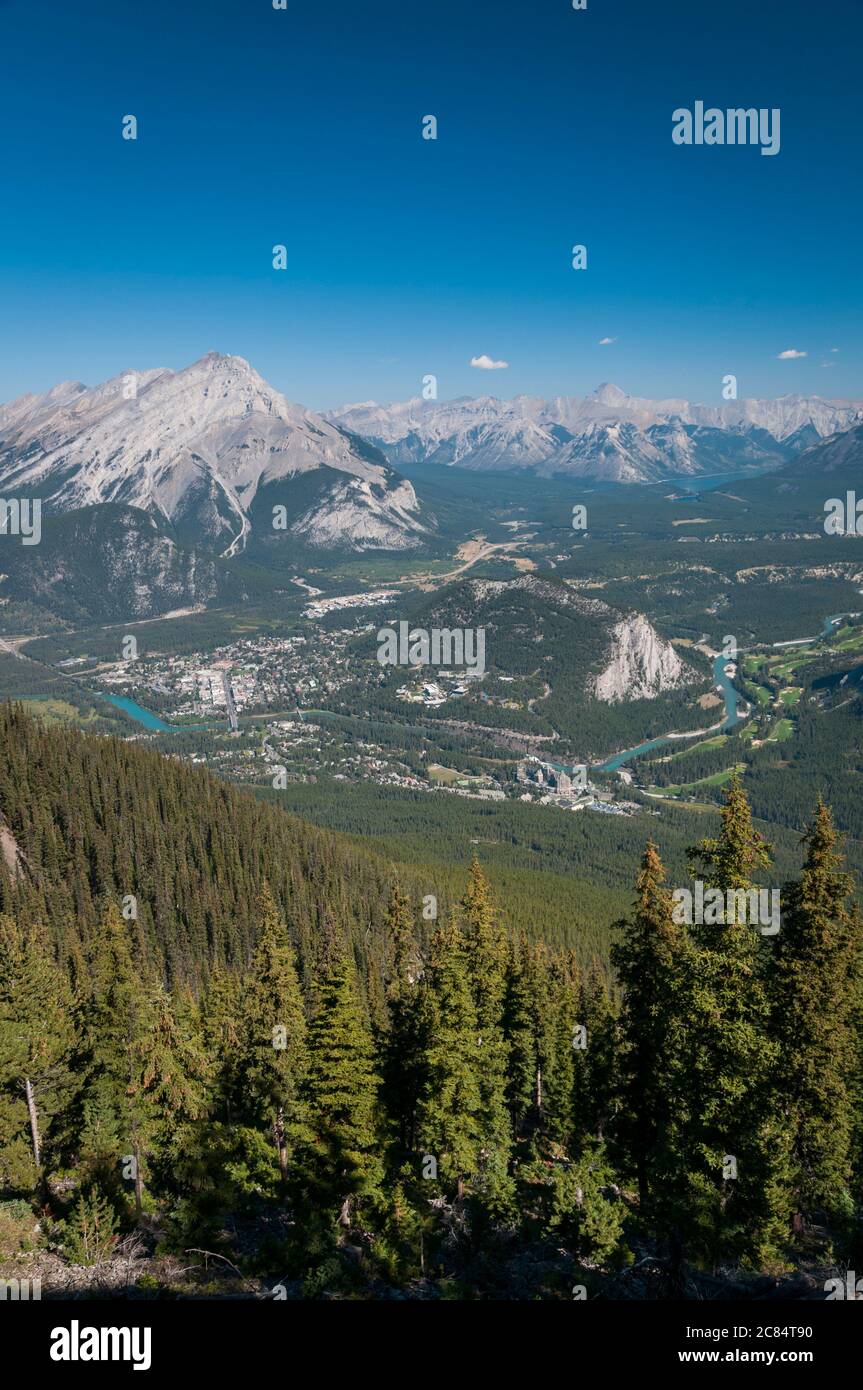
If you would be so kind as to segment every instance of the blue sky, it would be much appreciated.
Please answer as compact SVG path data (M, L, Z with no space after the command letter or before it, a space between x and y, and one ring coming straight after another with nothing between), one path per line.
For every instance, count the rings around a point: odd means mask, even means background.
M723 374L736 373L741 395L862 395L860 56L863 14L859 0L669 0L590 0L582 13L565 0L291 0L282 12L266 0L151 0L139 7L103 0L44 7L27 0L1 0L0 150L4 203L0 242L0 400L71 377L92 383L131 367L182 366L212 348L245 356L289 398L316 408L372 398L386 401L418 394L424 374L437 374L440 395L582 394L608 379L637 394L719 401ZM672 110L700 100L709 105L781 108L781 151L773 158L752 147L678 147L671 142ZM483 372L467 364L481 353L511 365ZM572 244L588 245L588 270L571 269ZM421 139L421 119L437 115L438 141ZM287 271L271 269L275 243L288 246ZM120 138L127 113L140 122L137 142ZM808 356L780 362L776 355L793 347Z

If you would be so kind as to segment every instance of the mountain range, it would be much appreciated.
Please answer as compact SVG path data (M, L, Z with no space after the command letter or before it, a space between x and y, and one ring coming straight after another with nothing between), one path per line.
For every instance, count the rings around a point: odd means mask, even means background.
M435 541L439 528L435 516L398 468L419 463L632 483L733 471L820 467L815 453L857 456L863 424L863 402L792 396L705 406L678 399L656 401L630 395L607 383L586 397L413 401L386 407L367 402L321 416L288 401L242 358L211 352L177 373L164 368L124 372L94 388L69 380L40 395L25 395L0 408L0 495L42 499L47 524L66 513L82 520L27 560L17 551L18 599L38 594L55 604L77 566L73 533L89 552L104 515L106 538L125 556L132 535L149 557L124 568L141 615L183 602L205 602L223 587L209 560L236 557L248 550L268 564L287 534L290 543L281 553L295 555L300 548L413 552ZM155 524L142 529L141 512Z
M694 404L684 399L652 400L631 395L607 382L585 397L542 398L521 396L506 402L490 396L442 401L413 400L384 407L372 401L343 407L326 418L373 443L394 466L423 462L480 470L525 470L543 476L573 476L617 482L650 482L661 478L780 466L808 447L863 420L863 401L826 400L819 397L784 396L775 400L739 400L714 406Z

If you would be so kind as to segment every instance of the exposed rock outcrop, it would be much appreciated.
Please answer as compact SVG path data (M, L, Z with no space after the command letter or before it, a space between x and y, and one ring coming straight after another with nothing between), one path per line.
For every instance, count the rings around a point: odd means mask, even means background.
M625 700L654 698L663 692L686 686L700 679L698 673L684 663L669 641L661 638L643 614L633 613L614 625L612 632L612 650L609 662L593 680L593 693L598 700L613 703Z

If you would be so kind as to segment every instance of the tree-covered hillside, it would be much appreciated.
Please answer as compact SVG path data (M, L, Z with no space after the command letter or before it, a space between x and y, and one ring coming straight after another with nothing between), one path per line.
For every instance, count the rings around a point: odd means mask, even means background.
M265 880L290 920L303 961L313 962L326 922L337 919L361 956L372 958L392 871L384 862L241 792L207 773L125 741L81 737L79 732L31 720L14 706L0 709L0 814L21 852L18 878L0 875L0 909L44 920L64 963L85 957L107 902L135 901L129 928L142 964L163 974L167 983L200 989L214 966L245 967L253 948L255 906Z
M733 1274L737 1293L753 1293L760 1271L775 1281L859 1256L863 931L829 809L818 802L781 897L781 930L765 932L736 905L778 874L739 781L730 782L719 823L710 818L689 848L689 871L668 873L652 840L633 859L634 900L612 933L613 982L598 961L511 929L506 903L475 858L448 902L372 853L147 748L35 723L14 707L2 710L0 928L0 1265L39 1272L49 1290L89 1287L87 1269L150 1293L232 1292L280 1297L563 1298L610 1295L703 1298ZM680 886L697 881L732 906L712 918L679 914Z

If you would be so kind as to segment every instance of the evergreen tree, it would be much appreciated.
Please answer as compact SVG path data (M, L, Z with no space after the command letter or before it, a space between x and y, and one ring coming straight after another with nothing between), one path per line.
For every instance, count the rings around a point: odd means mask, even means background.
M306 1130L305 1081L308 1069L306 1024L300 987L286 925L280 917L268 884L260 895L257 943L240 1002L235 1077L237 1089L234 1113L271 1134L283 1182L287 1177L290 1157Z
M211 1104L214 1114L228 1123L233 1123L238 1093L241 1089L238 1079L238 1058L241 1052L240 1044L243 980L238 972L221 969L212 972L202 1001L201 1020L202 1042L211 1067Z
M576 1054L574 1044L580 991L578 973L573 960L558 960L551 963L549 1005L551 1046L543 1087L543 1127L548 1136L572 1154L576 1152Z
M68 1260L75 1265L91 1266L101 1263L109 1258L118 1240L118 1219L110 1202L96 1185L79 1193L68 1218L63 1224L63 1249Z
M423 1083L424 1036L422 987L423 963L415 940L409 898L394 884L389 900L384 927L390 945L391 963L386 991L388 1025L382 1041L382 1096L395 1133L397 1149L401 1158L415 1150L417 1110Z
M610 996L606 976L598 961L594 959L585 977L580 991L578 1029L574 1042L575 1064L575 1110L577 1127L585 1135L602 1141L615 1106L616 1077L618 1050L617 1023Z
M507 1103L508 1046L504 1030L504 1013L508 951L507 937L495 916L488 883L475 855L470 868L468 884L461 903L461 919L464 929L471 987L476 1014L479 1104L478 1117L480 1171L476 1183L494 1210L504 1211L512 1200L513 1189L507 1175L511 1148L511 1126Z
M337 951L321 984L317 988L317 1005L309 1033L310 1055L307 1091L311 1135L310 1164L314 1189L328 1203L338 1203L340 1225L346 1228L357 1205L378 1195L381 1172L378 1148L377 1099L380 1082L376 1073L372 1036L359 999L355 966L346 951Z
M133 1179L136 1211L141 1216L146 1162L158 1121L156 1101L149 1092L147 1050L151 1046L154 1023L154 985L134 966L126 925L115 905L107 908L94 943L91 962L92 994L85 1015L89 1058L83 1100L82 1150L92 1168L106 1184L113 1184L121 1161L123 1177Z
M681 1208L688 1213L692 1241L714 1260L726 1257L768 1260L782 1241L783 1221L778 1124L770 1106L770 1079L777 1052L768 1035L768 1004L758 927L738 911L722 911L720 921L692 925L691 936L696 950L689 956L683 1008L686 1025L682 1040L687 1056L681 1083L682 1142L688 1192L681 1193ZM693 872L702 872L706 887L746 894L754 885L753 875L770 866L770 847L752 824L751 810L736 775L725 790L719 837L701 840L689 853Z
M141 1005L140 1025L130 1049L130 1065L125 1110L135 1158L135 1184L136 1206L139 1216L141 1211L145 1167L159 1153L167 1161L176 1153L193 1122L201 1118L205 1110L210 1074L206 1059L186 1006L171 997L160 983L154 982L147 986Z
M418 1112L418 1143L423 1152L436 1160L438 1177L443 1186L462 1192L464 1181L478 1170L480 1154L480 1106L478 1027L465 943L455 919L439 927L432 941L430 963L425 979L425 1081Z
M753 825L750 806L738 774L736 772L724 790L720 836L704 838L688 851L691 870L704 872L706 883L724 890L750 890L758 871L769 868L772 861L771 853L772 847Z
M518 1170L523 1183L525 1201L529 1201L542 1234L559 1245L562 1240L577 1259L596 1264L608 1258L621 1241L625 1209L624 1205L611 1191L614 1176L602 1144L591 1141L586 1144L575 1161L552 1162L545 1158L535 1158Z
M549 1122L548 1105L570 1107L573 1099L555 1085L554 1070L557 1058L562 1057L559 1035L561 1023L557 1006L564 976L575 986L569 961L562 967L542 940L532 945L523 936L509 956L503 1016L503 1025L508 1051L508 1072L506 1092L515 1137L534 1137ZM572 1026L570 1022L569 1049L572 1045ZM568 1058L561 1063L566 1070L570 1064Z
M631 917L616 924L622 936L612 947L612 959L623 994L619 1025L621 1045L618 1080L621 1109L621 1137L636 1173L642 1214L646 1213L652 1198L667 1194L674 1163L672 1138L678 1119L676 1088L684 1058L681 1045L684 954L690 949L683 929L673 921L671 896L665 886L665 872L656 844L648 841L636 882L636 899Z
M785 888L781 931L777 940L773 992L773 1034L780 1046L775 1089L787 1132L792 1207L796 1226L816 1211L836 1214L847 1210L850 1202L851 1141L854 1118L851 1060L855 1052L854 1018L861 963L861 925L858 912L848 907L852 878L841 870L842 858L830 811L820 799L804 840L806 852L801 879Z
M538 1062L534 1004L536 980L533 975L529 946L523 933L510 947L508 956L503 1016L503 1023L508 1051L508 1069L506 1095L513 1133L517 1138L525 1132L529 1119L535 1112L537 1089Z
M0 1086L9 1088L26 1106L33 1163L38 1174L42 1170L44 1139L53 1119L68 1101L75 1082L72 1066L76 1040L72 997L66 973L57 965L44 928L35 924L25 927L9 916L0 917Z

